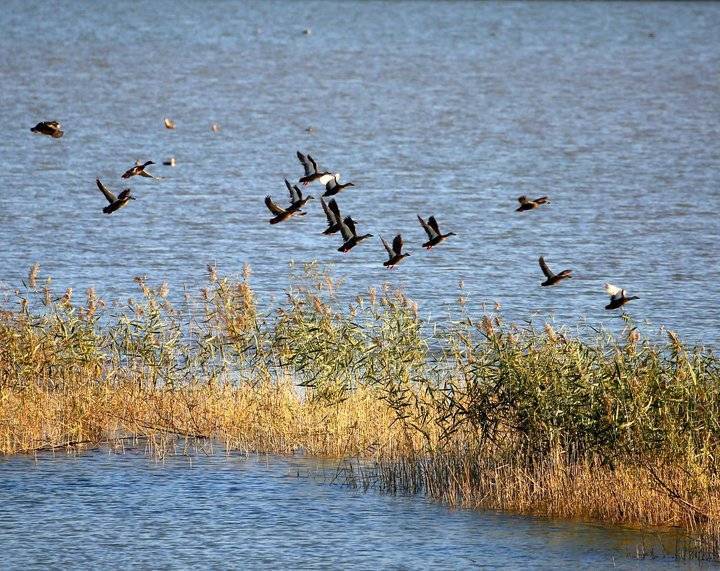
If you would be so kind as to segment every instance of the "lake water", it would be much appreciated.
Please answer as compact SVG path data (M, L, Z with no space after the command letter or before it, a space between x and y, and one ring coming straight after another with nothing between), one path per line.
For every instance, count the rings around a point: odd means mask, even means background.
M197 289L211 261L233 276L249 261L262 303L281 299L289 261L333 264L348 298L385 281L404 288L419 303L422 316L445 318L458 296L458 283L463 280L471 315L500 302L508 319L547 320L573 328L583 321L620 330L618 312L605 311L604 281L615 283L642 297L627 308L648 334L665 324L690 340L718 346L720 163L720 3L554 3L272 2L234 3L156 2L152 4L72 2L64 4L6 1L0 21L3 136L0 140L0 283L18 287L32 262L39 262L58 288L95 286L106 299L121 299L136 291L135 274L166 281L178 297L184 284ZM304 218L270 227L263 199L266 193L285 201L284 177L299 177L298 148L357 185L338 196L339 207L375 236L344 257L336 251L340 240L319 235L326 223L317 199ZM124 187L120 175L138 159L162 160L176 156L177 166L150 169L164 180L130 179L138 200L111 216L101 214L105 201L94 185L97 175L115 192ZM443 229L460 235L428 253L418 247L426 239L415 215L436 215ZM391 237L402 231L411 256L392 274L381 267L386 255L376 236ZM539 254L556 270L572 267L575 278L556 288L540 288ZM58 140L29 133L36 121L60 119L67 134ZM513 212L519 195L550 195L551 205L525 214ZM162 127L166 115L177 122L173 132Z
M0 543L3 569L99 568L206 569L467 569L471 568L556 569L690 569L707 568L706 563L681 563L666 557L636 559L637 545L651 546L658 541L636 531L465 510L452 510L416 497L385 496L371 492L366 494L332 483L338 467L333 463L300 458L225 456L169 457L161 462L152 461L140 451L131 449L122 454L100 451L71 455L0 458Z

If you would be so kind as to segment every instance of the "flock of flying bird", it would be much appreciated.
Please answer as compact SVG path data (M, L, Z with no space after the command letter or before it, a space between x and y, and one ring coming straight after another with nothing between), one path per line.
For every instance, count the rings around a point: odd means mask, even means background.
M350 216L343 217L335 198L325 201L325 197L333 197L345 189L354 186L353 182L340 183L340 174L320 169L313 158L298 151L297 157L304 169L304 175L297 180L306 187L316 182L326 187L320 201L329 226L322 233L328 235L340 232L344 243L336 250L347 253L365 239L370 238L372 234L358 234L355 220ZM269 195L265 197L265 204L273 216L268 223L275 224L306 214L302 209L313 196L304 194L300 187L284 179L289 194L290 204L284 208L275 203ZM422 246L428 251L456 233L452 232L442 234L435 216L430 216L426 221L418 214L417 219L429 238ZM124 189L116 196L97 178L96 184L109 203L102 211L108 215L125 206L131 200L135 200L129 188ZM403 251L402 234L397 234L390 245L381 235L380 239L389 257L382 265L391 270L410 254ZM639 296L628 296L625 289L607 283L603 286L610 297L610 302L604 308L610 310L619 308ZM572 277L572 270L566 269L556 274L552 272L542 256L538 259L540 267L546 278L541 286L552 286ZM31 131L60 139L64 134L58 121L39 122ZM160 179L144 170L154 161L138 162L120 177L125 180L135 176ZM531 200L521 195L517 212L532 210L549 203L548 197L544 196ZM166 118L163 122L168 129L175 129L175 123ZM165 163L174 167L174 158ZM212 130L217 131L219 127L213 123Z

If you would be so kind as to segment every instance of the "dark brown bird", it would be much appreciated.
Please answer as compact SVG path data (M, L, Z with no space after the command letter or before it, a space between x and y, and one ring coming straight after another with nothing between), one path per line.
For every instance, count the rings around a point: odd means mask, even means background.
M544 204L549 203L549 200L547 196L543 196L535 199L536 200L530 200L524 195L517 198L520 205L516 210L518 212L534 209Z
M567 269L555 274L551 271L545 262L544 258L541 255L539 259L539 264L542 271L547 279L540 284L543 286L550 286L555 285L564 279L572 278L571 274L572 270Z
M604 287L605 291L610 295L610 303L604 307L607 310L611 310L619 308L623 306L630 301L639 298L638 296L627 296L625 290L605 282Z
M349 216L342 221L340 230L344 241L343 245L337 249L339 252L346 253L353 248L363 240L372 236L372 234L358 235L355 226L355 221Z
M274 216L269 221L270 224L276 224L292 217L295 215L305 215L305 212L291 206L285 210L274 203L269 195L265 197L265 203L267 207Z
M341 184L339 181L340 177L340 173L335 173L330 180L326 183L325 187L326 189L323 195L325 197L336 195L344 189L349 187L356 186L351 182Z
M302 192L297 185L293 185L285 178L285 183L289 193L291 203L289 209L292 210L300 210L308 201L314 197L311 195L304 197Z
M409 253L402 253L403 241L400 233L393 239L392 247L381 237L381 241L387 252L389 257L387 261L383 262L383 267L392 268L402 261L406 257L410 255Z
M155 164L153 161L147 161L142 164L137 164L126 171L121 177L123 179L127 179L137 175L150 178L157 179L161 178L152 175L145 170L146 167L150 165Z
M40 122L34 127L30 129L33 132L50 136L54 138L61 138L65 132L61 130L61 124L57 121L50 121L46 122Z
M327 184L334 175L327 171L320 171L316 161L309 155L305 155L298 151L297 152L297 156L304 168L305 175L299 178L299 182L306 186L316 181L323 185Z
M108 201L109 205L102 209L105 214L110 214L123 207L131 200L136 200L131 194L131 189L128 188L121 191L121 193L117 197L108 189L103 185L99 179L96 179L97 186Z
M338 232L341 228L342 219L339 208L334 198L332 199L327 204L321 196L320 201L328 222L328 228L322 232L323 234L328 235Z
M418 220L430 239L425 243L422 246L428 250L437 245L450 236L455 236L456 234L452 232L446 234L442 234L439 229L438 224L434 216L431 216L426 223L418 214Z

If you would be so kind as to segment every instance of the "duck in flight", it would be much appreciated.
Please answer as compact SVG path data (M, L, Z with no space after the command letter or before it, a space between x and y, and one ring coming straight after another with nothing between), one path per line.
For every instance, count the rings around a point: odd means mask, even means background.
M422 246L428 250L437 245L450 236L456 236L454 232L443 234L440 232L438 224L434 216L430 217L426 223L423 218L418 215L418 220L430 239L422 245Z
M126 171L121 177L123 179L127 179L137 175L141 176L156 179L161 178L154 176L146 171L145 168L150 165L155 164L153 161L147 161L142 164L137 164Z
M274 216L269 221L270 224L276 224L297 215L302 216L306 214L298 208L294 208L292 204L286 209L282 208L273 202L270 195L265 197L265 203L267 207Z
M611 310L619 308L623 306L630 301L639 298L638 296L627 296L625 290L605 282L604 287L605 291L610 295L610 300L609 304L605 306L605 310Z
M567 269L555 274L550 270L542 256L540 256L539 260L539 264L542 271L547 279L540 284L543 286L550 286L558 284L561 281L568 278L572 278L571 274L572 270Z
M32 132L46 135L50 136L54 138L61 138L65 132L61 130L61 124L57 121L49 121L47 122L40 122L34 127L30 129Z
M372 234L358 235L355 226L355 222L352 218L348 216L341 223L340 229L344 242L342 246L338 248L338 252L346 253L349 251L362 241L372 236Z
M297 156L302 165L303 165L305 174L298 179L305 186L317 181L321 184L326 185L334 176L333 174L327 171L320 171L316 161L309 155L305 155L298 151L297 152Z
M339 181L340 177L340 173L335 173L330 180L326 183L325 187L326 189L323 195L325 197L327 197L335 195L342 191L344 188L355 186L352 182L341 184Z
M518 212L534 209L544 204L549 203L549 197L545 196L540 197L533 200L530 200L524 195L517 198L520 205L516 210Z
M321 196L320 201L328 222L328 228L322 232L325 235L329 235L340 231L341 227L342 219L339 208L335 199L331 199L327 204Z
M303 198L303 193L297 185L293 185L285 178L285 183L289 193L291 205L290 205L289 209L294 210L300 210L310 199L314 199L312 195L309 195Z
M380 236L383 245L388 253L389 259L382 264L384 266L390 269L394 267L406 257L410 255L409 253L402 253L403 241L400 233L393 240L392 247Z
M128 188L121 191L117 197L106 187L103 184L99 179L96 179L97 186L108 201L109 205L102 209L105 214L110 214L123 207L131 200L136 200L131 194L131 189Z

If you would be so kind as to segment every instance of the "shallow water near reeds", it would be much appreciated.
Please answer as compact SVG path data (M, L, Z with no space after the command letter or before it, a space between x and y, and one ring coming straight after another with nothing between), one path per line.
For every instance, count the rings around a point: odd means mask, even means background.
M162 461L153 461L142 450L128 449L121 453L99 450L72 455L43 453L35 457L22 456L0 459L0 541L4 569L91 568L150 568L389 569L542 568L546 569L615 568L621 569L670 568L694 569L707 567L699 562L681 562L665 557L636 558L638 545L659 554L660 539L634 530L447 508L418 497L393 496L360 492L341 484L344 479L337 462L295 457L228 455L216 451L213 455L168 456ZM672 547L672 538L663 539Z
M19 286L30 265L38 261L58 289L95 287L103 298L120 301L136 291L133 275L169 282L173 296L180 297L183 284L196 290L210 261L227 274L239 273L245 261L254 268L253 285L265 305L282 296L289 261L333 263L348 298L386 280L405 289L425 316L444 317L455 304L462 279L471 315L500 302L509 320L550 320L573 327L583 320L618 330L623 324L616 312L606 312L602 282L611 281L642 297L627 308L646 334L666 325L691 342L718 345L720 169L719 125L720 3L536 3L288 2L236 3L157 2L149 6L117 2L107 4L6 2L0 24L3 135L0 146L0 281L8 288ZM345 256L337 253L338 240L319 235L325 222L317 200L304 218L271 227L263 201L266 193L285 200L284 179L300 176L295 150L302 149L358 185L338 196L339 207L376 236ZM130 180L138 200L110 217L100 213L105 201L93 183L97 175L116 191L124 187L119 175L137 159L162 160L175 155L178 167L153 167L163 180ZM460 235L428 253L418 249L424 237L415 214L436 215L443 229ZM391 274L381 266L385 253L377 238L401 232L413 255ZM544 255L553 269L573 268L576 278L557 288L541 288L537 256ZM514 212L518 195L550 195L552 205L523 215ZM67 134L57 141L28 131L38 120L60 119ZM165 115L177 121L173 132L162 127ZM215 120L223 127L217 134L209 130Z

